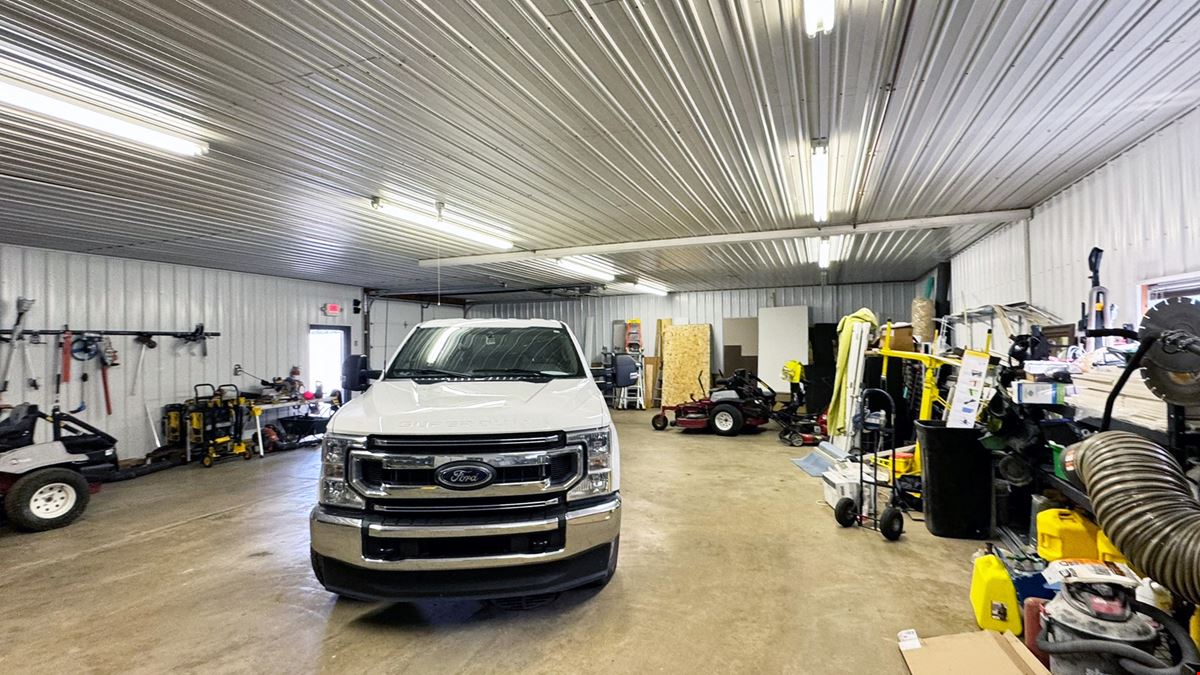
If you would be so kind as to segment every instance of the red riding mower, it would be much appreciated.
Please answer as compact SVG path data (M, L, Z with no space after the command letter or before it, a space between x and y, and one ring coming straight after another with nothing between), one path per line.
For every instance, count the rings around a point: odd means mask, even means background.
M746 427L757 427L768 423L772 418L772 412L775 406L776 392L767 384L745 369L737 369L730 378L717 378L718 387L703 398L674 406L662 406L662 412L652 417L652 425L655 430L665 430L669 425L688 429L711 429L721 436L735 436ZM674 419L668 419L667 411L673 411ZM705 386L701 380L702 391Z

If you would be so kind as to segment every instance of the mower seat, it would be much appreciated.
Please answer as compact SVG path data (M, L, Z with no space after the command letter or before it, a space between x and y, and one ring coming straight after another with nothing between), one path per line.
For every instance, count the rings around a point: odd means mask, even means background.
M33 443L35 426L38 419L38 408L35 404L23 403L13 407L7 417L0 421L0 452L8 451L27 446Z
M106 450L113 447L111 440L96 434L79 434L81 435L68 436L64 435L60 440L68 453L75 454L90 454L94 452Z

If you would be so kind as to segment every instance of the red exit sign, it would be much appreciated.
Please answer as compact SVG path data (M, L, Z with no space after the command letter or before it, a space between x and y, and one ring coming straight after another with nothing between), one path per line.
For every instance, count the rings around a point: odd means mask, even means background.
M340 316L343 310L343 306L336 303L326 303L320 307L325 316Z

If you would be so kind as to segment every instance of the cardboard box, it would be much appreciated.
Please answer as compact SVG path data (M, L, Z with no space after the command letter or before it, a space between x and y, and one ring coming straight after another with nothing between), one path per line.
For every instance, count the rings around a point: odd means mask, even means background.
M960 673L967 675L1050 675L1050 671L1010 631L1003 634L990 631L982 631L942 636L921 640L911 630L900 634L900 648L907 667L912 675L952 675Z
M860 485L857 465L854 465L852 474L849 466L831 468L822 474L823 489L825 502L834 508L840 499L849 497L859 503L860 493Z
M913 328L911 324L893 324L891 329L890 348L897 351L906 351L911 352L916 351L916 345L913 333ZM884 340L883 336L886 334L886 327L881 327L880 332L881 337L879 341L881 348Z

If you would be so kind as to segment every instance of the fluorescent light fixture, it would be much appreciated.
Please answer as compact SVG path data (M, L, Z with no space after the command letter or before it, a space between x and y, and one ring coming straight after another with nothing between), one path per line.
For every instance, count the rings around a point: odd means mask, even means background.
M805 260L810 263L816 263L821 270L827 270L832 264L847 259L850 255L853 247L854 235L833 235L831 236L805 237L800 242L804 251Z
M204 155L208 150L207 143L169 132L157 127L138 122L134 118L108 111L100 105L115 106L134 114L147 115L173 122L178 126L186 126L181 120L174 120L146 107L23 65L0 57L0 106L6 106L39 116L53 119L173 153L191 156ZM30 80L39 84L31 84L25 80Z
M371 206L375 209L409 223L455 237L472 241L502 250L507 250L513 248L513 242L487 233L460 223L466 219L461 216L454 216L458 223L449 221L444 218L439 220L435 214L427 213L412 207L385 202L377 197L371 199Z
M582 260L577 257L558 258L557 266L562 269L578 275L594 279L605 282L611 282L615 280L616 276L613 272L605 269L601 269L594 264L586 260Z
M667 296L669 292L667 288L660 283L647 279L639 277L631 286L634 291L638 293L655 295L660 296Z
M814 222L827 222L829 217L828 202L829 178L829 164L826 146L818 146L813 148L811 160L812 198L813 210L812 217Z
M819 33L827 33L833 30L836 16L836 0L804 0L804 13L805 31L809 37L814 37Z

